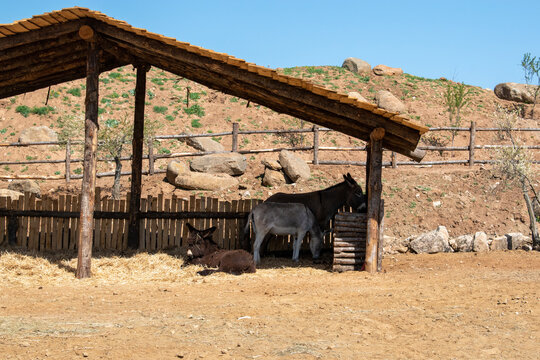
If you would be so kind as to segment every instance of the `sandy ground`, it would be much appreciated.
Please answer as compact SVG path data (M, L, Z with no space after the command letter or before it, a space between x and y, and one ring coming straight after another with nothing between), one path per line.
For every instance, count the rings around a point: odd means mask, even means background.
M384 272L372 275L362 272L330 273L328 264L314 265L306 258L297 267L288 259L265 259L256 274L237 276L219 273L204 277L196 274L201 269L194 266L183 267L182 257L163 254L141 254L127 258L99 256L93 262L94 278L82 281L73 278L74 258L58 261L6 252L0 255L0 354L2 359L244 359L410 359L429 358L462 359L538 359L538 342L540 335L540 253L517 251L484 254L464 253L427 255L404 254L385 257Z

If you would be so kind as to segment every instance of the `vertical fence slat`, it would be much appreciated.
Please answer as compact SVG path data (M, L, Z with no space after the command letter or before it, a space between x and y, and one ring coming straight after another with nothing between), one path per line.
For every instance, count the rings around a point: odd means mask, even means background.
M7 242L7 231L6 221L7 217L0 217L0 245L4 245L4 242ZM0 209L7 209L7 199L4 197L0 197Z
M225 227L223 240L223 247L224 249L228 249L230 237L231 237L231 231L233 219L225 219L224 223ZM225 201L223 205L225 213L226 212L230 212L231 210L232 205L229 201Z
M151 225L152 227L151 219L147 219L146 221L145 228L145 236L146 250L149 251L151 250ZM146 203L146 210L151 212L152 208L152 201L153 197L150 195L148 195Z
M155 219L150 219L150 227L149 225L150 231L150 250L156 250L157 242L157 220ZM151 211L157 211L157 198L153 197L151 203L148 204L151 206Z
M59 250L63 250L63 242L64 232L65 222L69 219L61 218L58 221L58 230L57 228L58 237L57 242L58 240L57 246ZM65 211L66 200L66 196L64 195L60 195L59 198L59 211Z
M238 229L239 223L238 219L233 219L232 224L230 237L228 240L228 244L227 249L231 249L233 248L236 241L236 239L238 235ZM235 213L239 211L240 205L240 200L232 200L231 211Z
M191 219L184 219L182 222L182 241L181 245L184 246L186 245L186 240L188 236L189 232L189 231L186 225ZM182 202L182 211L185 212L191 211L192 207L193 205L194 207L194 198L195 197L191 196L190 197L187 201ZM193 224L192 221L191 224Z
M112 219L112 225L111 244L111 248L115 250L121 250L121 241L118 240L119 236L120 228L120 219ZM113 200L113 212L116 213L120 211L120 200ZM120 247L119 245L120 242Z
M94 224L94 247L101 250L105 249L105 235L103 227L105 219L95 219ZM96 186L95 195L95 202L94 207L95 211L105 211L105 201L102 200L101 195L101 188ZM79 207L80 205L80 198L79 200Z
M113 228L112 220L114 219L106 219L105 238L106 249L110 250L113 249L112 238L112 226ZM108 212L113 211L114 204L114 200L112 199L107 199L106 202L106 208Z
M172 220L168 219L164 219L163 222L163 238L162 243L163 249L167 249L169 247L170 229ZM164 202L163 208L165 212L170 212L171 210L171 199L165 199Z
M235 122L232 125L232 142L231 151L233 152L237 152L238 150L238 138L239 124Z
M317 125L314 125L312 129L313 131L313 164L318 166L319 162L318 156L319 150L319 129Z
M180 247L182 242L181 235L182 237L182 221L180 220L175 220L175 240L174 244L176 247ZM182 209L184 201L181 199L177 199L177 201L175 207L175 211L178 212L182 212Z
M175 247L176 245L176 223L177 223L176 219L170 219L169 224L169 240L168 242L170 247ZM170 209L171 212L177 212L177 205L178 201L177 196L173 194L171 198L171 202Z
M52 227L51 228L51 249L54 250L58 250L58 234L59 220L60 219L52 217L51 220ZM52 207L53 211L58 211L59 207L59 200L57 199L53 199L52 203Z
M39 221L39 217L34 216L29 218L28 242L28 249L31 250L36 250L36 221ZM28 209L31 210L35 210L36 208L36 198L35 194L31 194L29 202L29 206Z
M126 219L122 219L121 222L121 232L120 236L121 250L125 250L128 248L129 228L129 222L130 224L129 217L126 221ZM132 193L128 192L125 199L121 201L121 211L128 213L131 199L131 194ZM138 242L136 247L137 248L138 246ZM140 205L139 203L139 207L140 209Z
M156 223L157 239L156 249L160 250L163 249L163 231L164 219L159 218L161 219L157 219ZM158 195L157 202L157 211L162 213L163 209L163 193L159 193Z
M79 232L79 217L77 217L72 219L72 224L74 224L72 227L71 232L69 248L72 249L76 249L77 247ZM74 202L72 207L73 211L79 212L80 210L80 202L81 196L79 195L73 198ZM95 238L94 236L94 242L96 242ZM97 193L97 188L96 191ZM97 200L96 203L98 202Z
M148 248L146 243L147 239L146 235L147 219L143 218L140 218L139 223L140 221L139 234L139 250L147 250ZM145 198L141 198L141 205L140 203L141 209L140 207L141 212L146 212L147 210L147 199Z

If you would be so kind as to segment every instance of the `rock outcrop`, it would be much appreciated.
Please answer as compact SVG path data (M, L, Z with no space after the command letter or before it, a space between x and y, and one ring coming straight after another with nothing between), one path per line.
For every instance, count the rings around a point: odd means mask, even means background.
M246 171L247 165L247 160L245 156L238 153L228 153L224 154L217 154L207 155L193 159L190 166L192 171L217 174L218 173L222 173L234 176L242 175Z
M279 156L279 162L283 168L284 172L292 182L297 182L301 180L305 180L309 179L311 175L309 165L302 159L290 151L282 150Z
M376 98L377 106L381 108L390 112L402 113L406 112L406 106L396 97L390 92L385 90L381 90L376 93Z
M356 73L361 74L369 73L371 70L371 65L365 61L357 58L351 57L349 57L343 62L342 67L347 69L352 72Z
M37 198L41 198L41 190L39 185L36 181L32 180L15 180L8 184L8 189L22 193L27 192L34 194Z
M19 140L20 143L41 142L53 142L58 141L58 136L56 132L50 128L46 126L32 126L34 127L29 127L23 130L20 135Z
M382 76L384 75L389 76L399 75L403 74L403 70L400 68L395 68L384 65L378 65L373 68L373 72L375 75Z
M501 99L525 103L533 103L534 99L533 95L535 90L535 86L531 85L522 84L509 82L510 83L501 83L495 86L494 91L495 95Z

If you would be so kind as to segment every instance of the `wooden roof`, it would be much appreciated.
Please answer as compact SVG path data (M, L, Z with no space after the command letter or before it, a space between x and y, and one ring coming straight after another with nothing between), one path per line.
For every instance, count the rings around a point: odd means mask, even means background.
M85 77L87 44L79 34L79 29L85 25L92 27L100 48L100 71L104 72L128 64L148 64L187 78L214 89L258 103L279 112L288 114L339 131L368 142L370 131L381 126L386 132L383 142L384 147L420 161L425 153L416 149L420 136L429 129L414 123L399 114L388 112L373 105L300 79L281 74L274 70L256 65L223 53L219 53L131 26L125 22L111 18L99 12L79 7L73 7L40 15L0 26L0 99L52 85Z

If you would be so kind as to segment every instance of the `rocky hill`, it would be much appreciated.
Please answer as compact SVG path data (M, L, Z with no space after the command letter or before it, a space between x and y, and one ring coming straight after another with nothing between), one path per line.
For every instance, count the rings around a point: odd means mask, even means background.
M479 231L494 234L517 232L529 233L527 212L519 190L509 187L491 171L491 166L426 166L401 166L396 169L387 168L383 171L386 214L386 234L398 237L405 237L445 225L453 236ZM217 133L231 130L233 122L238 122L241 130L310 128L312 124L274 111L254 103L218 92L154 67L148 74L146 117L148 122L157 125L157 134L179 134L188 130L194 133ZM344 93L357 92L370 102L377 103L379 90L388 91L402 103L403 111L412 120L430 127L448 126L448 116L444 104L443 95L449 80L421 78L407 73L395 75L356 74L340 67L326 66L307 66L277 70L285 74L309 80L315 83ZM59 132L66 119L82 119L84 106L84 79L51 87L46 106L48 88L0 101L0 142L17 142L23 130L33 126L44 126ZM324 188L340 181L342 174L349 172L364 186L364 167L350 166L311 165L311 177L308 181L271 188L261 185L260 175L264 172L263 159L277 159L278 153L248 154L248 170L240 178L240 188L214 192L191 191L176 189L159 174L143 177L143 195L162 193L188 197L192 193L229 199L245 197L264 198L277 191L300 192ZM132 117L135 81L135 73L131 67L125 67L100 75L100 102L101 126ZM471 101L463 111L463 127L475 121L478 127L494 127L494 113L498 106L510 109L519 108L519 104L498 99L492 91L468 85L471 90ZM242 136L238 144L241 149L269 148L312 145L312 136L308 135L258 135ZM55 146L0 147L0 161L44 159L65 159L65 149ZM0 175L21 174L62 175L64 171L64 164L31 164L27 165L1 165ZM62 180L40 181L41 192L46 196L55 196L60 193L78 193L81 183L75 180L68 184ZM364 142L333 132L321 134L321 146L361 146ZM325 151L320 154L320 159L364 161L365 153L356 151ZM177 140L162 140L154 151L161 154L194 151L191 147ZM450 133L436 132L424 135L423 144L450 144ZM424 160L467 159L467 153L445 152L430 152ZM505 142L493 133L482 132L477 134L477 144L501 144ZM540 133L521 133L527 144L540 144ZM469 139L467 133L458 133L454 141L454 146L467 146ZM539 127L538 120L521 118L518 127ZM217 136L213 138L227 149L231 148L231 137ZM110 190L112 177L98 178L98 186ZM110 171L115 166L112 162L100 162L97 171ZM493 152L478 151L477 159L493 158ZM74 163L72 170L76 175L82 171L82 163ZM129 190L129 176L122 179L123 191ZM156 161L156 168L166 169L167 160ZM72 158L81 158L81 149L75 148ZM309 151L300 154L306 161L313 157ZM535 186L539 187L540 176L534 175ZM7 188L8 181L0 181L0 188ZM540 151L533 155L540 161ZM407 160L398 156L398 161Z

